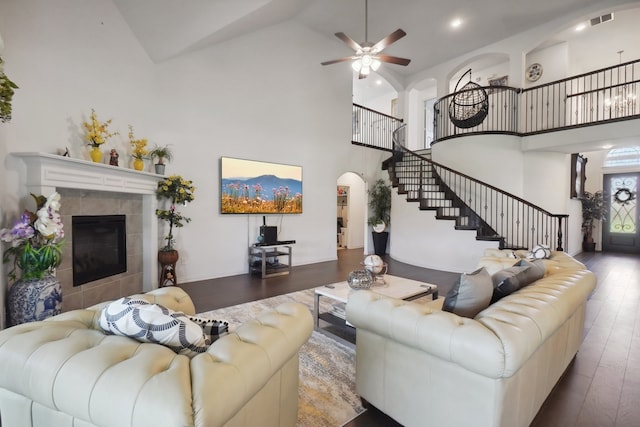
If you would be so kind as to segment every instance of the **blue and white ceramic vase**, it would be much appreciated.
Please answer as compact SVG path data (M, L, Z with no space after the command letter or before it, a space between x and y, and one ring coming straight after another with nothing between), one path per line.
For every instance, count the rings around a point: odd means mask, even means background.
M10 289L8 295L8 302L9 320L10 326L30 322L43 320L47 318L61 313L62 309L62 291L61 284L55 276L47 275L42 278L28 279L21 279L16 281Z

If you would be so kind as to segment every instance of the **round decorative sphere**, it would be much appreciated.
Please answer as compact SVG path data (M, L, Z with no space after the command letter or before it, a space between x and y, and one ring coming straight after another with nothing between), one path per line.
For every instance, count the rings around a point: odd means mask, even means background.
M353 289L369 289L373 284L373 279L371 273L367 270L356 270L349 273L347 280L349 286Z
M384 268L384 262L380 256L376 255L369 255L364 258L363 262L365 269L369 271L373 274L378 274L382 272Z

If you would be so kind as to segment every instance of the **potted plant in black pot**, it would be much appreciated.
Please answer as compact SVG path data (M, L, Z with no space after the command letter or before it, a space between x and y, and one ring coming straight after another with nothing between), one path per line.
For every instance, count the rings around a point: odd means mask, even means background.
M605 217L605 210L602 190L594 193L585 191L581 200L582 204L582 212L583 220L582 224L583 238L583 250L587 252L591 252L595 250L596 243L593 237L593 230L596 224L596 221L602 221Z
M369 197L369 205L371 212L368 222L373 228L372 234L375 254L380 256L385 255L389 232L385 230L390 222L391 196L391 186L381 179L378 179L368 191Z
M155 164L155 173L160 175L164 175L165 171L165 165L164 160L171 161L174 155L168 145L162 146L156 145L149 154L152 159L157 159L157 162Z

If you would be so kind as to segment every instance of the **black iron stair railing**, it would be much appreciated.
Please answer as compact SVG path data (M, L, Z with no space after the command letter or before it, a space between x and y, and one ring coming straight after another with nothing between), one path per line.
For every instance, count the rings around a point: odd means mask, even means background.
M352 143L356 145L361 145L390 152L393 148L393 133L398 127L402 125L403 120L354 103L352 107Z
M506 134L524 136L627 120L636 120L640 118L640 59L639 59L540 85L523 89L504 86L488 86L459 91L440 98L434 105L434 143L453 138L476 134ZM479 96L487 100L487 116L478 124L467 129L456 126L450 115L450 108L456 98L473 99Z
M421 209L436 210L436 219L452 219L456 221L455 229L477 230L477 240L498 240L501 248L530 248L537 244L542 244L563 251L566 245L568 227L566 214L553 214L521 198L433 161L428 154L422 155L407 149L403 144L406 124L393 132L393 155L382 167L388 169L393 185L398 188L399 194L406 194L407 200L419 202Z

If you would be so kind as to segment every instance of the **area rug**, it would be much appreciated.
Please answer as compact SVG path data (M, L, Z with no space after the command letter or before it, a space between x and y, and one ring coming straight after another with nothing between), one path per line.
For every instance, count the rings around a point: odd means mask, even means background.
M332 339L323 334L314 331L307 343L303 345L300 351L300 379L297 427L338 427L351 420L365 410L355 391L355 351L353 347ZM310 289L202 313L199 316L229 321L231 332L241 324L265 311L285 302L292 301L304 304L313 312L314 290ZM321 307L322 311L328 311L330 307Z

